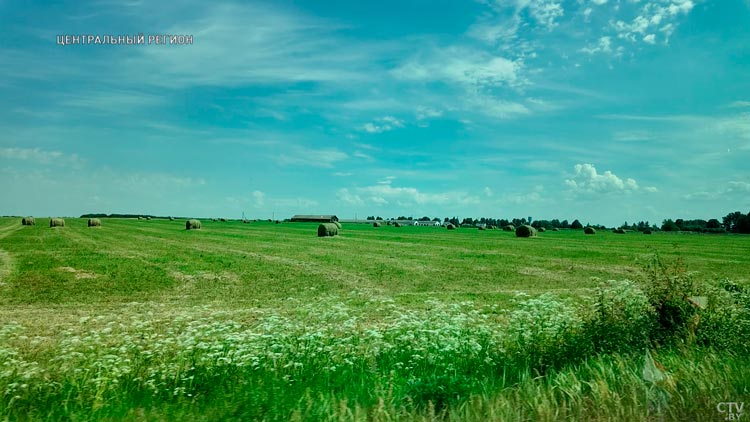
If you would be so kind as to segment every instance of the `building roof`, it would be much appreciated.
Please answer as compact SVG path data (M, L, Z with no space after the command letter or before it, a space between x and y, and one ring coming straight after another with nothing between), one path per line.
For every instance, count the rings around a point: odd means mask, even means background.
M291 219L291 221L299 220L318 221L338 221L337 216L333 215L294 215Z

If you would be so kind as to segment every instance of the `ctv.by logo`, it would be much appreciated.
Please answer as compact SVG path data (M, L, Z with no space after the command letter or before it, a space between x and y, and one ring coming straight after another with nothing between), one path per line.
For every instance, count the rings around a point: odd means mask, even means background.
M744 402L722 402L717 404L717 411L721 414L725 415L724 420L729 421L740 421L743 413Z

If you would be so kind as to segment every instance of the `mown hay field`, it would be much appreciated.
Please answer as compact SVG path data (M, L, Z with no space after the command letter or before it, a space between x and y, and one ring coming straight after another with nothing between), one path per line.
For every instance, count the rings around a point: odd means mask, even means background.
M185 230L185 221L103 219L101 229L87 229L87 220L67 218L65 227L50 228L46 218L26 227L17 219L0 219L0 356L0 415L9 419L252 420L539 420L607 418L625 420L715 418L718 401L749 401L750 370L742 339L729 341L722 351L717 339L701 332L686 344L654 351L671 375L663 386L642 385L639 338L623 327L629 341L607 350L586 337L588 313L578 309L601 294L604 282L633 315L646 315L640 288L625 281L648 278L644 269L657 257L664 262L682 262L680 277L715 286L746 286L750 277L750 236L654 233L618 235L605 231L587 237L582 230L547 231L531 238L517 238L512 231L405 227L344 224L337 237L318 237L316 223L218 222L203 219L201 230ZM750 333L742 289L732 298L732 314L702 320L724 330L726 335Z

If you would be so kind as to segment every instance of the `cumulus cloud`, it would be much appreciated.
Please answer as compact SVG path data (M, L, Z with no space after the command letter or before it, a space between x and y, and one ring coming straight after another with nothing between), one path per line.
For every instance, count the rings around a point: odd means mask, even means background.
M573 176L565 180L565 185L569 187L572 192L579 193L600 193L623 192L631 192L639 190L639 186L635 180L631 178L621 178L609 170L600 174L593 164L575 164ZM650 192L657 188L649 187L648 190Z

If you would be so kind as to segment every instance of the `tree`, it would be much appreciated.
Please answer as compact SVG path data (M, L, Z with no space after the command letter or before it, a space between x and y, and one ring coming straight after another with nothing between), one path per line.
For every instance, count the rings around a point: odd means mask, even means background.
M666 231L677 231L681 230L679 228L674 221L670 219L667 219L663 221L661 228L661 230Z
M721 227L721 223L716 219L709 219L706 224L706 228L711 229L717 229Z
M743 216L740 211L736 211L729 214L723 218L723 224L726 230L729 231L735 232L737 223L739 219Z
M570 228L575 229L582 229L583 227L583 225L578 221L580 220L576 219L571 223Z
M738 218L736 225L736 232L740 233L749 234L750 234L750 213L747 214L749 215L745 215Z

